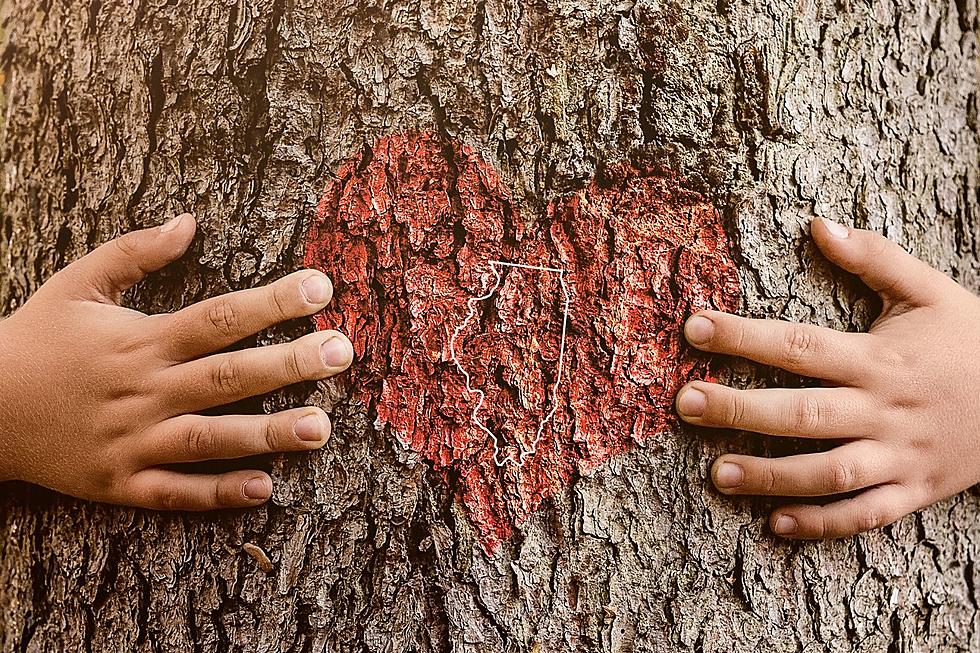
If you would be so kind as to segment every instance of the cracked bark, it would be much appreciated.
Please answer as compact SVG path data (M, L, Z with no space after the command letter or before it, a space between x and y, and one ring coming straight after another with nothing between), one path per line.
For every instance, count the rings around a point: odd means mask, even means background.
M745 313L860 330L875 314L873 299L818 258L802 229L814 214L881 231L976 291L978 264L977 8L973 2L726 0L719 2L464 0L409 2L41 2L5 0L2 7L4 108L1 113L0 311L11 312L52 272L105 239L186 209L200 216L200 232L187 258L136 290L133 305L157 311L275 278L301 264L303 238L326 182L344 161L384 135L426 128L465 143L497 168L525 216L543 215L549 201L585 186L606 163L640 155L674 171L720 210L738 263ZM371 411L330 383L282 392L250 407L274 409L309 400L332 408L337 434L320 455L264 460L277 482L272 504L254 512L204 516L152 513L89 505L31 488L6 486L0 507L0 650L531 651L976 650L980 645L975 562L980 542L975 491L952 498L877 532L844 542L789 545L764 533L768 501L729 501L705 488L706 465L722 449L783 454L809 445L673 429L581 476L521 527L521 537L489 557L442 477L406 460L391 434L374 429ZM734 362L725 374L746 386L800 381ZM277 342L310 328L304 321L263 333L256 342Z

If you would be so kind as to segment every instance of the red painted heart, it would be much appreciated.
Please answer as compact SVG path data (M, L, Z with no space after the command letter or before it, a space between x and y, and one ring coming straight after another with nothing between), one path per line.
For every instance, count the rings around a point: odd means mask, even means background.
M684 318L702 308L736 309L740 299L737 277L717 212L701 195L683 188L671 174L621 163L610 166L584 190L552 200L538 221L525 222L493 167L467 146L426 133L390 135L344 164L327 188L306 241L305 265L325 271L335 282L335 299L316 319L318 328L338 328L350 334L358 357L348 376L353 396L376 407L378 419L404 445L419 453L454 483L485 550L492 553L540 503L565 487L575 474L589 473L611 456L626 452L634 443L666 430L673 423L672 396L688 378L705 373L705 359L686 349L680 336Z

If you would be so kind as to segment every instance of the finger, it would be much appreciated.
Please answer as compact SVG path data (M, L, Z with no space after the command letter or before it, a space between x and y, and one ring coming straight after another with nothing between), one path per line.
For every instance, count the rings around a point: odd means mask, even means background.
M779 436L790 436L812 438L848 438L869 435L876 427L874 412L862 391L854 388L757 389L741 390L718 384L696 381L688 384L679 391L676 402L678 413L687 422L701 426L738 429Z
M263 503L271 496L272 486L271 478L265 473L255 470L234 471L220 474L191 474L156 468L150 468L139 472L131 477L127 486L127 494L119 503L158 510L204 511L217 509L254 507Z
M289 319L310 315L323 308L332 298L332 285L327 276L315 270L302 270L289 275L265 286L231 293L203 301L174 313L169 319L168 354L175 360L185 361L223 349L263 329Z
M313 381L336 375L349 367L353 357L352 345L344 335L335 331L325 331L304 336L292 342L225 353L198 359L170 368L170 404L178 414L197 411L234 402L303 381Z
M848 333L812 325L773 320L751 319L717 311L702 311L690 317L683 328L689 344L706 351L740 356L764 364L775 366L793 373L843 383L849 383L860 377L872 364L869 343L872 336L866 333Z
M321 447L329 438L330 422L323 410L313 407L304 407L269 415L228 415L213 417L187 414L164 421L156 430L141 442L141 462L147 466L237 458L268 453L312 450Z
M847 537L863 532L887 526L920 507L907 487L899 484L891 483L871 488L853 497L823 505L791 505L782 507L772 513L769 524L776 535L796 539L827 539Z
M782 496L825 496L849 492L890 481L887 450L876 441L858 440L824 452L773 458L728 454L719 457L712 466L712 479L717 489L726 494Z
M887 300L918 305L930 303L951 280L943 274L909 253L896 243L879 234L870 231L850 228L823 218L811 221L811 233L817 245L828 259L843 269L860 277L864 283Z
M148 274L159 269L176 260L185 252L191 241L196 227L194 218L189 214L183 214L158 227L129 232L109 241L66 267L53 278L56 288L75 296L102 302L118 304L123 293L140 281Z

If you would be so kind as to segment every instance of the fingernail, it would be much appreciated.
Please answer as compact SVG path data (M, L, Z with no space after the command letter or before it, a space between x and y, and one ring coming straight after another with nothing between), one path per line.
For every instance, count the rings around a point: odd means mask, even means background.
M711 320L703 316L697 315L688 319L685 325L684 331L686 339L692 344L698 345L706 343L711 340L714 334L715 326Z
M820 218L828 233L837 238L843 239L848 237L849 231L846 226L826 218Z
M182 214L170 220L161 226L159 228L160 232L166 233L175 230L179 225L183 219L184 215Z
M778 517L773 526L774 532L781 535L793 534L797 529L797 523L794 518L786 515L782 515Z
M323 428L320 418L315 414L311 414L303 417L296 421L293 428L294 434L301 440L309 442L320 441L323 437Z
M682 392L678 399L677 406L679 413L686 416L695 417L699 417L703 415L706 409L707 399L705 393L694 388L688 388Z
M301 286L301 290L308 303L317 305L328 303L331 293L331 286L329 280L323 275L317 274L309 277L302 282Z
M244 496L251 500L263 500L269 498L272 489L271 484L264 478L252 478L244 484L242 490Z
M321 345L321 357L325 364L330 367L345 367L351 363L351 351L349 343L344 338L338 337L333 337Z
M715 475L715 483L718 488L733 488L742 484L744 477L743 469L737 464L725 462L721 464L718 468Z

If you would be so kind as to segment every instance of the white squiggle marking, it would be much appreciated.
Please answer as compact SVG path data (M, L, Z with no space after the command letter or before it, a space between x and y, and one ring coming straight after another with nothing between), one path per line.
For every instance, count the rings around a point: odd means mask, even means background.
M457 368L464 377L467 392L477 396L478 400L471 414L471 421L492 440L494 447L494 462L500 468L509 463L521 468L527 459L535 454L544 429L553 417L557 409L557 392L562 380L566 345L568 319L571 296L565 281L565 269L537 266L492 260L488 262L496 281L484 295L467 300L469 311L466 317L456 328L450 340L450 349L451 357ZM518 439L520 453L516 459L512 453L501 459L500 439L476 416L483 405L486 393L472 387L470 374L460 363L456 349L456 340L462 330L466 328L476 314L476 305L492 296L498 289L502 281L499 267L509 267L555 273L559 274L559 281L564 297L563 317L558 365L555 382L551 394L551 409L543 418L538 427L535 438L529 447Z

